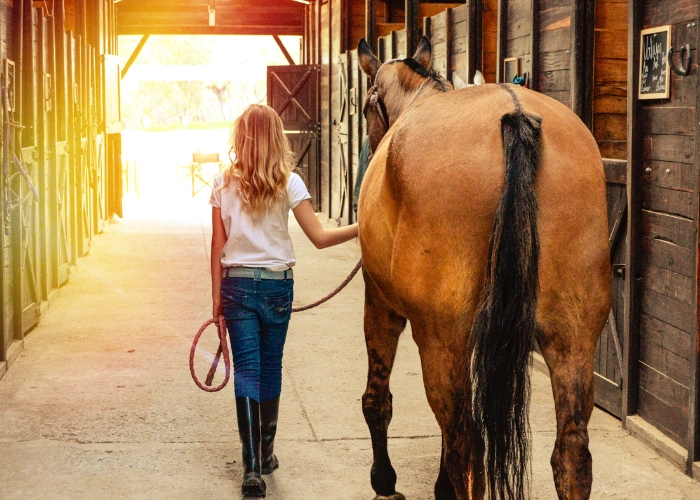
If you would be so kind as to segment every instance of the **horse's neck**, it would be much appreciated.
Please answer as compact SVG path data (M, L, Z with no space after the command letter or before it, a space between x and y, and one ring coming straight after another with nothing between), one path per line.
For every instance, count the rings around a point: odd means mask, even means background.
M443 92L442 90L432 87L427 79L425 80L418 89L414 92L407 94L404 99L400 111L397 116L401 116L406 111L423 100L436 94Z

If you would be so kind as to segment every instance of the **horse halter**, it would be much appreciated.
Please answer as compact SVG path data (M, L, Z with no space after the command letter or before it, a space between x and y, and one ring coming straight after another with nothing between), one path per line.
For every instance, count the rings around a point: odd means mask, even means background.
M378 115L381 122L385 129L385 131L389 131L389 121L388 114L385 107L383 103L379 98L378 93L378 88L376 84L371 87L370 94L368 101L368 106L374 107Z

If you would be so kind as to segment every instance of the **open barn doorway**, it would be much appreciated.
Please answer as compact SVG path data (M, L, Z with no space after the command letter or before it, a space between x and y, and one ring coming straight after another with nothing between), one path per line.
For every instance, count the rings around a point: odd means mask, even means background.
M144 44L141 36L119 36L119 47L123 76L121 84L122 152L123 216L132 219L198 220L207 211L212 179L228 164L229 138L232 121L251 103L267 103L267 66L289 64L288 56L297 64L300 59L301 36L281 36L277 39L286 49L286 55L272 36L195 35L150 36ZM143 46L132 64L128 65L129 56L137 49L140 42Z

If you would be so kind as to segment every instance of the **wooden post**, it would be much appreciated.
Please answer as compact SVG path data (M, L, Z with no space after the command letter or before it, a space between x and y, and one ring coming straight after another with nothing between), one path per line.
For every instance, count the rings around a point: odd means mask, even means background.
M55 59L56 63L54 76L54 80L57 126L57 141L65 141L67 138L67 130L66 88L67 76L65 42L65 21L64 0L56 0L54 4L54 31Z
M591 116L592 112L590 99L592 95L593 41L593 32L591 28L594 21L594 4L588 0L574 0L571 25L573 30L572 34L570 75L571 105L573 111L590 127L592 121Z
M405 18L406 40L406 56L410 57L415 53L420 37L419 14L419 0L405 0Z
M377 39L377 25L376 0L365 0L365 37L373 53L378 54Z
M36 125L35 112L35 104L36 100L35 96L36 88L34 65L35 57L33 38L34 27L33 26L33 9L31 0L23 0L24 4L22 36L23 42L21 47L22 57L20 79L22 91L16 104L18 108L21 108L21 118L19 121L24 128L21 132L21 147L27 147L35 146L35 129Z
M529 87L534 90L539 89L539 46L540 24L539 20L540 14L540 0L532 0L532 8L531 12L532 18L530 44L530 55L531 65L530 63Z
M698 296L700 292L697 281L700 276L700 254L696 252L696 264L695 279L693 283L694 291L693 295L694 299L693 309L695 316L695 345L690 354L690 362L691 374L689 392L690 396L689 407L688 438L688 452L686 470L687 475L693 475L693 462L700 460L700 331L699 310L700 300ZM699 161L700 149L700 118L697 112L700 101L700 83L696 86L695 151L695 174L694 213L698 214L700 207L700 159ZM693 247L697 249L697 230L694 236L696 240ZM700 30L696 30L698 43L700 41ZM695 222L700 226L700 220Z
M469 0L469 18L467 24L467 39L468 45L466 55L467 59L466 63L465 78L465 82L468 83L473 80L476 70L483 70L482 63L483 35L482 37L482 16L483 6L482 1L474 0Z
M86 0L74 0L75 16L75 28L76 36L80 37L83 43L87 43L87 15Z
M624 306L625 313L623 331L623 361L622 426L626 429L626 417L637 413L638 403L639 373L638 367L639 353L639 305L641 281L638 268L639 258L639 223L638 219L641 214L642 163L643 157L642 147L643 141L641 122L641 108L637 99L639 58L638 36L643 24L643 0L629 0L628 7L627 130L627 201L628 205L627 218L627 252L625 257Z
M445 19L445 28L446 32L445 37L445 57L446 61L445 66L445 78L452 81L450 77L452 65L453 41L453 13L451 8L449 8L444 11Z
M503 59L505 55L506 47L507 25L507 6L508 0L498 0L498 13L497 36L496 61L496 82L501 84L503 77Z

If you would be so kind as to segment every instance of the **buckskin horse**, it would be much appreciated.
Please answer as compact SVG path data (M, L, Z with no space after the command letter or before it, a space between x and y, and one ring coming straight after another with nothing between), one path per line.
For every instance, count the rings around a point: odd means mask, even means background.
M431 69L431 43L425 36L413 57L380 63L363 38L358 47L359 64L373 83L364 105L373 157L364 179L359 200L360 239L366 288L364 326L369 363L368 380L362 403L373 446L371 481L377 499L404 499L395 489L396 477L387 450L387 431L392 415L392 396L388 386L398 340L408 321L419 350L427 399L442 431L441 463L434 491L437 499L498 499L522 500L529 495L529 362L535 339L550 370L558 430L551 461L556 489L560 499L586 499L591 495L592 465L587 428L594 404L594 349L611 307L611 282L604 172L596 142L582 121L566 106L542 94L511 84L489 84L452 91L451 84Z

